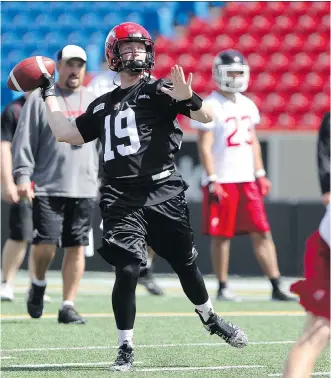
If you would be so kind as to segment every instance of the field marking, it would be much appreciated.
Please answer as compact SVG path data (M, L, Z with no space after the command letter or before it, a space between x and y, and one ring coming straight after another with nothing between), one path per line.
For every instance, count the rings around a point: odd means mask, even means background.
M135 369L135 371L147 372L168 371L186 371L207 370L222 370L243 369L248 369L263 368L266 366L258 365L236 365L232 366L228 366L202 367L172 367L150 368L143 368Z
M216 312L221 316L235 316L239 317L256 316L304 316L307 314L303 311L230 311L228 312ZM193 312L173 312L137 313L135 317L196 317L197 315ZM5 314L1 315L0 319L5 321L8 320L22 320L31 319L30 315L15 315ZM87 314L80 314L84 317L89 318L105 318L114 317L114 313L89 313ZM56 314L44 314L41 319L57 319L58 315Z
M169 367L147 368L143 368L133 369L133 371L149 372L166 371L184 371L207 370L223 370L242 369L246 369L265 368L261 365L237 365L239 366L233 365L235 366L226 366L204 367ZM16 365L10 365L11 368L46 368L69 367L86 367L91 366L89 367L98 366L111 366L111 362L88 362L86 363L79 363L47 364L38 364ZM142 362L135 361L134 364L141 364Z
M2 349L2 352L14 353L19 352L34 352L51 351L74 350L92 350L99 349L97 350L108 349L117 349L119 346L87 346L83 347L62 347L40 348L31 348L9 349ZM215 346L219 347L230 346L225 343L183 343L181 344L149 344L135 345L134 348L160 348L183 347L190 347L211 346ZM265 341L249 342L248 346L257 345L266 345L287 344L291 344L296 341Z
M1 360L6 359L14 359L17 357L11 356L1 356L0 358Z
M87 367L92 366L90 367L97 366L111 366L112 363L108 361L109 362L99 362L73 363L65 363L59 364L61 363L47 364L27 364L23 365L19 364L15 365L10 365L11 368L46 368L67 367L82 367L86 366ZM144 362L140 361L136 361L133 363L137 364L141 364Z
M331 376L331 372L317 372L310 374L313 376ZM282 375L282 373L279 373L275 374L268 374L268 377L281 377Z

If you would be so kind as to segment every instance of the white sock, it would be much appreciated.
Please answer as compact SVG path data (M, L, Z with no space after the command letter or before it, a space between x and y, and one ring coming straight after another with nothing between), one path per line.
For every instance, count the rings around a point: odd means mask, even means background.
M62 302L61 309L63 309L63 307L68 306L74 307L74 302L69 300L66 300Z
M123 345L124 341L125 341L129 344L127 345L133 346L133 329L129 330L119 330L118 328L118 342L119 346Z
M32 283L38 286L43 287L47 285L47 283L46 279L42 280L39 280L35 278L33 278L32 281Z
M204 321L207 321L212 313L214 313L214 309L211 301L210 298L209 298L205 304L199 305L196 306L196 309L202 317Z

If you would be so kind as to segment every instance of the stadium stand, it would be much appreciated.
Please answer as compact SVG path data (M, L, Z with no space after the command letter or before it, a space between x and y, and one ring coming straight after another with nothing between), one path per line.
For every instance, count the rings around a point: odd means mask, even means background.
M100 46L99 59L93 59L88 65L89 72L97 71L96 62L101 61L102 47L106 34L115 24L125 21L139 22L148 29L156 40L156 58L157 64L154 73L156 77L167 75L172 64L177 61L184 66L186 71L194 72L193 88L204 96L215 87L211 78L212 57L221 50L227 48L237 48L247 57L251 70L251 81L247 95L257 102L263 114L261 128L274 130L299 128L308 129L316 129L324 112L329 109L330 51L330 2L279 2L229 2L119 2L115 3L99 2L3 2L1 11L2 23L1 40L2 44L1 77L2 106L11 100L12 93L6 88L7 76L13 66L23 58L34 55L44 55L54 58L57 51L67 43L78 44L87 49L92 45Z

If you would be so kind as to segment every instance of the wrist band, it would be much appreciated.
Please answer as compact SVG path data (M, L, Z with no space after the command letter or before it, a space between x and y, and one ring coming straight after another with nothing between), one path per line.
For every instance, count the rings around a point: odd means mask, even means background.
M261 170L257 170L255 173L255 177L258 178L266 176L266 171L263 169L259 169Z
M207 177L208 182L215 182L217 179L217 175L215 174L213 174Z
M193 93L192 97L186 100L180 101L187 106L190 110L195 111L199 110L202 106L202 102L203 102L202 98L195 93L193 91Z

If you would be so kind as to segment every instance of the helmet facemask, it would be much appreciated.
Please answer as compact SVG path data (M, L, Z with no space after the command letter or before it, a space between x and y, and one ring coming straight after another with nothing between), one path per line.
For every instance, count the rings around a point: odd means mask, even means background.
M247 89L249 81L250 75L250 70L248 65L236 64L235 63L230 65L220 65L214 64L213 72L216 83L220 90L233 93L239 92L243 92ZM242 72L242 75L233 77L227 74L231 72Z
M116 67L116 71L119 72L126 70L135 73L139 73L145 71L151 71L154 65L154 54L153 43L146 39L135 39L129 38L131 39L123 39L118 41L113 47L112 52L114 57L111 61L111 64ZM122 53L121 55L120 51L119 46L123 42L143 42L145 46L146 50L146 56L145 61L133 59L126 60L124 56L131 53L134 54L134 51ZM110 48L110 46L107 47Z

